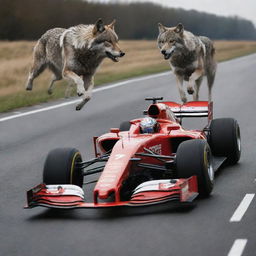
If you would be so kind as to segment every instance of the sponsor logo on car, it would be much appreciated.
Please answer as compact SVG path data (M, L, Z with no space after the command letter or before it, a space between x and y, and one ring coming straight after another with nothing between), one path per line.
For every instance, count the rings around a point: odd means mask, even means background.
M161 155L162 153L162 146L163 145L160 144L156 145L149 147L149 151L150 150L156 154Z

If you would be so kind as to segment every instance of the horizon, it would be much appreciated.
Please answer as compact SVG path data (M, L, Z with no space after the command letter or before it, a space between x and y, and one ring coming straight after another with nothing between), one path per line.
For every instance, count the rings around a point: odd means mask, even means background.
M180 8L186 10L195 10L200 12L204 12L210 14L218 15L219 16L232 17L236 16L243 19L246 19L252 22L256 29L256 20L255 16L256 8L256 1L252 0L244 0L241 4L241 0L224 0L226 1L218 0L189 0L191 1L183 0L87 0L88 2L111 3L137 3L135 2L142 3L151 2L159 5L171 8Z

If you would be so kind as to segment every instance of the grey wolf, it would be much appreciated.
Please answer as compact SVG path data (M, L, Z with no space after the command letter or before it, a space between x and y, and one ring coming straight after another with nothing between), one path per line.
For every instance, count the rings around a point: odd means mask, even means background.
M189 94L193 94L193 100L198 101L199 97L199 89L203 79L203 75L207 77L208 87L208 101L211 101L212 97L212 89L215 77L216 69L217 65L214 59L215 49L212 42L209 38L202 36L196 36L188 31L184 30L184 26L180 23L175 27L166 27L159 23L158 25L159 29L159 33L157 41L158 47L166 60L169 60L171 68L176 77L176 80L181 99L184 103L188 101L183 87L184 80L188 82L187 91Z
M101 19L98 19L94 25L83 25L83 24L71 27L67 29L61 28L54 28L47 31L38 41L34 48L33 57L33 63L28 78L26 86L26 90L32 90L33 86L33 80L47 68L54 74L49 86L48 93L51 94L54 82L63 78L68 80L72 83L76 83L78 96L82 96L82 101L76 106L76 110L80 110L91 98L92 92L94 85L94 76L97 69L106 56L115 62L119 62L119 57L123 57L125 54L120 48L118 44L118 37L114 30L115 19L110 25L105 25Z

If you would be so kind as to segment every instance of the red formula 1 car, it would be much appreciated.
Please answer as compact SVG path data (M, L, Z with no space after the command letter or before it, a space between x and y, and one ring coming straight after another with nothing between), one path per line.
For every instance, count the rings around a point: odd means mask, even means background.
M233 164L239 161L241 151L240 132L237 121L231 118L212 119L212 104L205 101L191 102L182 105L172 102L157 102L160 98L146 98L153 101L145 113L146 117L122 123L120 128L112 128L110 132L94 139L95 152L96 158L84 162L78 150L71 148L58 148L49 153L46 160L43 173L43 183L27 192L27 204L24 208L32 208L38 206L54 208L92 208L126 206L142 206L170 202L168 201L190 202L199 195L208 196L212 191L214 183L214 173L224 161ZM184 117L208 117L207 126L202 130L186 130L181 126L181 122ZM102 172L95 185L91 202L88 201L83 189L89 182L84 182L84 178L99 172Z

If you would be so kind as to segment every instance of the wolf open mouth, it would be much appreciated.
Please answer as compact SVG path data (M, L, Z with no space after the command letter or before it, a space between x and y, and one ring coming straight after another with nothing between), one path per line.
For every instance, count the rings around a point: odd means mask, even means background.
M114 61L114 62L118 62L119 61L119 57L115 56L113 56L110 52L106 52L107 57Z

